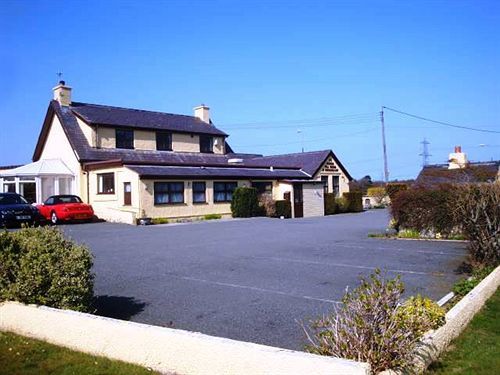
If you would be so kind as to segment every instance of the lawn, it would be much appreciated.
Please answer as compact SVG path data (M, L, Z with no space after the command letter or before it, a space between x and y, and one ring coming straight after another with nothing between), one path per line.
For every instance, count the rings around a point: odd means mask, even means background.
M145 374L154 374L150 370L137 366L118 361L113 361L102 357L98 357L77 352L71 350L46 343L42 341L30 339L9 333L0 332L0 374L19 375L51 374L58 375L80 374L93 375L130 374L134 375Z
M427 374L465 374L484 375L498 373L500 365L500 288L488 301L483 309L477 314L469 325L459 337L451 343L449 350L444 354L439 361L431 365Z

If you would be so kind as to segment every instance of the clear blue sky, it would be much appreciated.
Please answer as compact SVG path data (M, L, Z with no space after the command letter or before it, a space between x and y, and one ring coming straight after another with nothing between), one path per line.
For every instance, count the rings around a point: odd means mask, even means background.
M356 179L368 174L379 180L383 171L378 113L382 105L461 125L500 130L500 1L122 1L2 1L0 5L0 165L29 162L59 70L73 90L73 100L79 101L187 114L192 114L192 107L202 102L210 105L214 123L230 134L229 142L236 151L270 154L300 151L303 136L305 150L333 149ZM451 129L388 113L386 117L390 174L392 178L416 177L421 165L421 142L424 136L430 141L431 163L444 162L455 144L461 144L472 160L500 159L500 135Z

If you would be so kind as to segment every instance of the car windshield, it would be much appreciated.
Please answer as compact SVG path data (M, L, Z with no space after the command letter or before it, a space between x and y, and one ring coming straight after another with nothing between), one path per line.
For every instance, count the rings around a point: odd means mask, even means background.
M59 204L78 203L82 203L81 199L77 196L73 196L67 195L69 196L60 196L54 197L54 200L55 204Z
M0 206L2 205L23 204L29 204L27 200L23 197L19 195L15 194L0 194Z

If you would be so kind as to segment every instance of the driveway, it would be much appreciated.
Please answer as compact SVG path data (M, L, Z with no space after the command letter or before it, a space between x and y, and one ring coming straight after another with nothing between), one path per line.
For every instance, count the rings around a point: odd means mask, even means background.
M207 334L293 349L303 349L304 340L298 321L304 321L332 310L334 304L340 300L347 286L356 287L359 275L368 275L376 268L384 269L391 275L400 274L407 287L407 294L419 293L438 299L448 292L452 284L460 277L454 271L466 257L463 243L426 241L404 241L368 238L367 233L384 231L389 220L386 210L373 210L364 213L337 215L327 217L285 220L262 218L206 222L183 225L163 225L142 227L105 223L62 226L63 230L78 242L87 244L95 256L96 290L100 314L140 322L202 332Z

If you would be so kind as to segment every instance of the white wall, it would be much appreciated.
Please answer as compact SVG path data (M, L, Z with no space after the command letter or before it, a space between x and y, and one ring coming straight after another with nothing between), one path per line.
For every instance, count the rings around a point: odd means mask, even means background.
M58 159L62 160L75 176L75 194L82 195L82 190L81 186L82 182L82 173L81 166L68 140L60 122L57 116L54 115L50 129L46 139L46 141L39 159Z
M305 217L324 216L324 198L323 185L316 183L303 183L303 216Z

